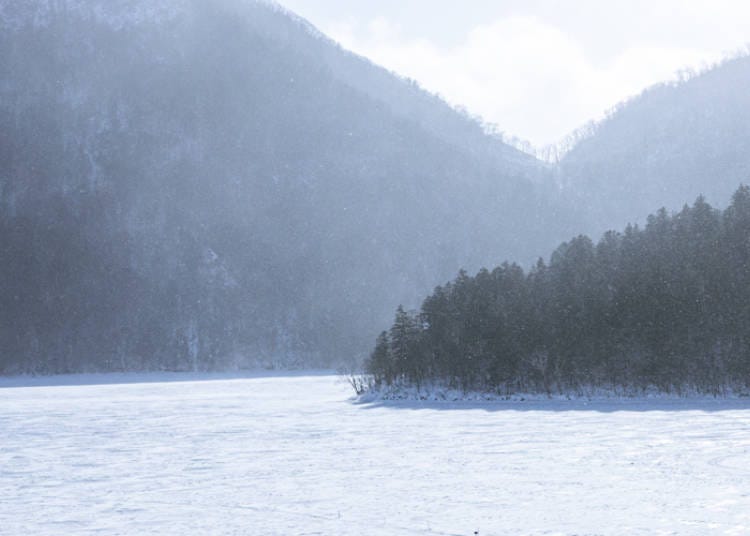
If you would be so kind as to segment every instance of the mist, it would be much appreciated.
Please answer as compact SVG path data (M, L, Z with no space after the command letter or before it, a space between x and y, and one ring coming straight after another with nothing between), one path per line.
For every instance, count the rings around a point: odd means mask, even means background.
M558 534L746 534L750 529L750 146L750 56L746 47L727 50L750 32L750 9L737 0L603 2L392 0L0 0L0 534L11 536L72 534L433 535Z
M428 294L463 269L472 274L508 261L529 269L569 238L586 233L596 240L606 231L641 222L660 207L676 212L702 194L721 209L749 172L747 87L750 83L750 62L742 55L699 74L651 87L569 138L553 158L538 158L513 146L492 125L361 56L349 52L299 16L274 3L235 0L81 1L0 3L0 189L0 289L0 372L5 374L145 370L222 370L359 366L370 355L378 333L389 327L397 306L416 311Z

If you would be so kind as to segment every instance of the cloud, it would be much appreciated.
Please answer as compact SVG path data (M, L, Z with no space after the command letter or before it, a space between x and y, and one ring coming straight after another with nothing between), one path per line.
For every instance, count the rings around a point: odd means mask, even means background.
M631 43L602 60L572 32L533 15L513 15L473 27L461 42L450 47L441 46L430 40L405 35L401 28L382 15L364 23L351 19L323 26L322 30L346 47L402 75L417 80L424 88L437 93L453 104L463 106L508 134L529 140L538 146L554 143L590 119L597 118L618 102L657 82L674 78L677 71L684 67L698 67L719 60L728 48L739 46L744 34L735 28L711 48L709 36L722 29L699 32L701 20L717 25L723 19L718 14L706 20L705 5L701 11L696 2L685 1L683 10L671 14L677 33L692 33L696 47L685 45L688 40L651 39L644 35L640 42ZM660 9L649 22L669 18L669 11Z

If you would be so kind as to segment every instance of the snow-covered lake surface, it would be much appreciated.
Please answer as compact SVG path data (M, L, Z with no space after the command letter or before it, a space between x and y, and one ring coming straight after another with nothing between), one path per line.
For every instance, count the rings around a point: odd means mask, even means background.
M590 534L750 534L750 400L617 401L603 402L555 401L448 404L415 402L384 405L353 405L349 387L339 379L325 375L236 378L161 375L0 380L0 535L90 534L409 535Z

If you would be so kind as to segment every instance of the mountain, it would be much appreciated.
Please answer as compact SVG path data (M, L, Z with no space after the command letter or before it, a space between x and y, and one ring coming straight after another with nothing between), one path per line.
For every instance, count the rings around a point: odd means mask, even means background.
M507 258L528 261L577 230L579 216L561 204L551 184L553 169L485 134L480 124L412 84L342 49L302 20L272 4L252 1L146 0L0 0L0 301L0 373L52 373L93 370L154 369L210 369L262 366L324 366L361 357L399 302L412 307L423 294L462 267L473 269Z
M587 206L591 212L590 228L594 233L644 219L654 206L664 206L670 210L678 210L701 194L716 204L728 199L739 184L750 180L750 56L741 56L724 62L703 73L678 82L656 85L634 98L617 106L607 118L591 127L561 160L557 173L571 202L580 206Z

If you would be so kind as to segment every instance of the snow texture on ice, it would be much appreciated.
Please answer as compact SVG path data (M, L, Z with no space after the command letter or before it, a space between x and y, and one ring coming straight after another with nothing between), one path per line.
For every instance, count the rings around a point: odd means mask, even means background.
M597 534L750 534L750 402L746 400L693 400L529 401L444 403L412 401L369 404L352 404L348 385L333 376L211 377L157 375L142 377L101 376L46 380L0 380L0 534L105 534L400 535Z

